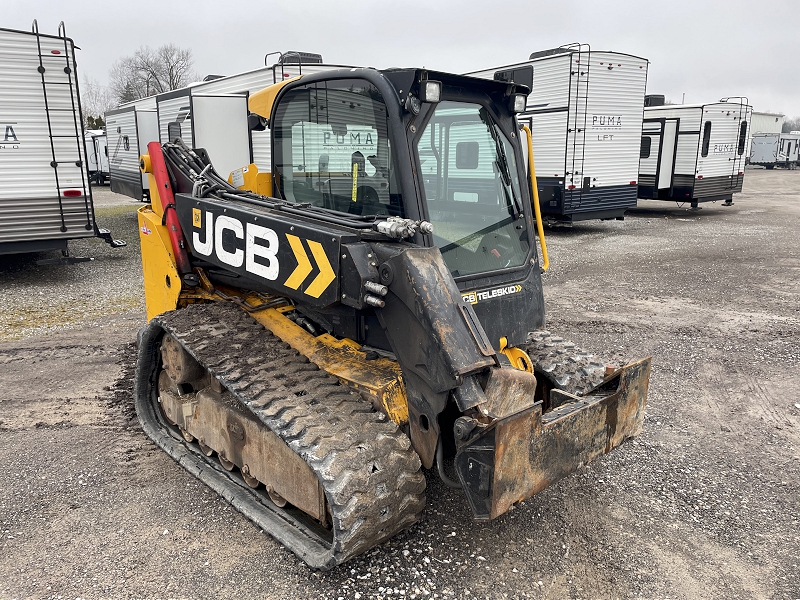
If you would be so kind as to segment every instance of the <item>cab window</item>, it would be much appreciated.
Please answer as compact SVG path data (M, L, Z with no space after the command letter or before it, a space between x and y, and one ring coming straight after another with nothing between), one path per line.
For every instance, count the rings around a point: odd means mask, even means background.
M346 79L321 82L295 88L286 93L278 106L272 128L274 133L274 168L279 192L285 200L361 215L384 215L403 216L402 200L397 183L388 131L388 117L386 105L378 89L367 81L356 79Z

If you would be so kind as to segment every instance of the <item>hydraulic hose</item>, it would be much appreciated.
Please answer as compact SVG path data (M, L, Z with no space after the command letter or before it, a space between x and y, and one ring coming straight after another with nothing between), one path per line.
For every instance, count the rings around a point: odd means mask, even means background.
M157 184L158 193L164 213L164 221L167 227L178 272L183 276L191 273L192 269L186 249L186 245L181 227L175 208L174 197L164 157L160 142L149 142L148 149L152 172Z

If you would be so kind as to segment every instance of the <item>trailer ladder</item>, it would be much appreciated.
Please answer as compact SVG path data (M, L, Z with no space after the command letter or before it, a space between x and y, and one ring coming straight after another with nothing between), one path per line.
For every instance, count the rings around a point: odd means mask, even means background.
M747 150L746 146L748 131L745 131L745 149L743 153L739 155L738 147L741 142L740 138L742 134L741 124L746 121L749 104L749 99L746 97L730 97L721 99L722 103L731 100L739 100L739 113L737 121L737 144L734 150L732 161L731 175L727 190L737 190L743 182L744 172L742 165Z
M54 138L74 138L76 142L77 156L75 164L81 170L81 181L86 217L85 229L91 231L94 227L91 191L86 180L83 141L81 134L82 130L82 114L80 110L80 103L76 106L75 95L78 91L76 79L73 85L73 77L76 73L76 64L74 58L70 54L63 20L59 25L57 37L63 40L64 46L64 52L63 57L65 62L63 70L67 77L67 82L47 81L45 77L46 69L44 65L38 22L34 20L32 24L32 31L36 36L39 65L37 69L41 77L43 96L47 121L52 161L50 165L53 169L57 191L62 233L67 231L63 202L63 197L59 177L58 168L59 164L56 155ZM51 108L48 99L48 87L69 85L71 108ZM71 112L74 130L74 135L54 135L51 115L57 112ZM58 60L62 55L51 53L46 58ZM81 119L80 126L77 119ZM69 64L72 57L72 65Z
M572 212L581 206L582 194L587 191L590 186L584 177L584 171L588 101L589 75L591 56L591 49L589 44L574 43L563 47L576 49L570 57L570 80L568 92L568 106L572 107L573 98L575 110L570 110L567 125L567 148L571 148L571 158L564 157L571 169L566 173L569 177L565 198L564 211Z

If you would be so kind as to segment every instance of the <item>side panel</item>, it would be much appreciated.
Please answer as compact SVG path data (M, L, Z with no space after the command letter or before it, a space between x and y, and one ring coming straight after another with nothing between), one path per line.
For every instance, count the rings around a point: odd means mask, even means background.
M44 81L39 71L40 61L36 35L26 32L0 30L0 151L0 245L38 240L61 240L94 236L94 216L89 196L87 162L74 68L74 48L71 40L40 35ZM70 196L63 196L68 189Z
M600 188L610 186L631 185L637 178L642 129L644 96L647 73L647 60L601 52L598 53L592 52L590 62L586 144L584 158L583 175L591 178L591 188Z
M247 97L243 95L209 96L195 94L192 98L194 137L194 146L206 149L215 169L223 178L227 178L230 172L251 163L248 123Z

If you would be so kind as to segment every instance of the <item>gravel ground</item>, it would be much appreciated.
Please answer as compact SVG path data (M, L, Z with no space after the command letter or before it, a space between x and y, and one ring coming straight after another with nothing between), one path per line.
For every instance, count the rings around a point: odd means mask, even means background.
M73 255L95 255L97 261L70 266L36 267L31 258L0 258L4 302L0 309L0 390L0 513L0 598L475 598L800 598L800 342L800 243L800 171L749 170L735 206L704 205L697 213L666 203L645 201L622 222L590 222L548 232L552 269L544 276L549 328L612 360L653 355L653 370L644 432L638 439L558 483L491 523L474 523L462 497L429 474L426 520L363 556L329 573L314 573L175 464L142 435L131 408L132 338L144 320L133 202L98 193L98 220L130 244L120 252L93 241L72 244Z
M138 310L144 312L144 298L141 280L141 264L136 211L142 204L130 198L111 192L106 185L92 188L98 226L109 229L114 237L125 240L128 246L115 250L98 238L78 239L69 242L70 256L76 258L90 258L94 260L68 265L37 265L37 260L61 257L59 252L0 256L0 287L3 291L3 306L0 310L0 341L48 333L66 328L77 329L94 325L100 316Z

